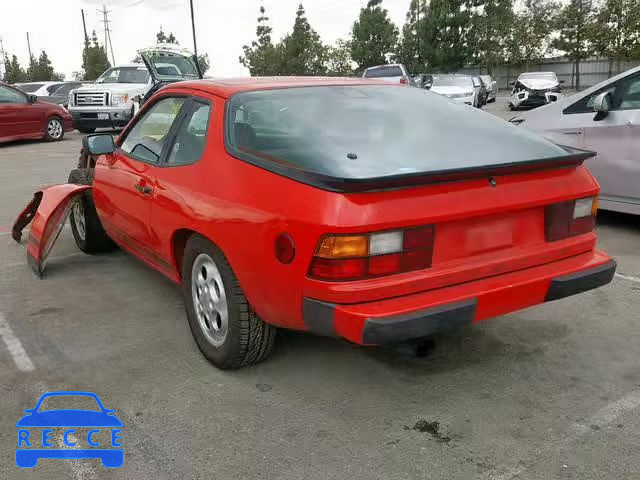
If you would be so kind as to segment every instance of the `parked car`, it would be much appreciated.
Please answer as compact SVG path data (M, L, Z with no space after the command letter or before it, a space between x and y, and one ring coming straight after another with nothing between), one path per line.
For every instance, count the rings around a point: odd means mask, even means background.
M427 91L358 79L323 79L299 77L178 82L160 89L146 104L115 141L110 134L93 134L83 140L92 162L72 171L68 183L39 191L13 227L13 239L20 240L20 231L34 216L27 251L32 267L41 276L53 236L65 220L63 212L71 210L71 230L80 250L93 253L110 249L114 242L182 286L189 326L204 356L220 368L235 368L263 360L271 351L278 327L344 338L358 344L375 345L421 337L452 326L471 323L591 289L611 281L616 262L595 247L594 217L599 185L581 163L593 153L558 146L495 117L452 105L451 101Z
M514 110L524 107L537 107L551 103L556 101L562 97L561 90L561 85L565 80L558 80L554 72L528 72L520 74L516 82L510 83L513 87L508 104L510 110Z
M48 141L58 141L63 139L65 132L73 130L70 114L61 106L38 100L35 95L25 93L7 84L0 83L0 142L29 139L42 138Z
M23 92L26 93L35 95L39 97L51 95L55 90L61 86L65 82L55 81L45 81L41 82L35 82L17 83L13 85Z
M413 78L409 73L406 67L402 64L388 64L384 65L375 66L364 69L363 78L377 79L392 83L399 83L405 85L416 86Z
M55 88L51 94L52 95L38 97L39 100L41 100L56 104L61 105L66 108L68 107L69 94L71 90L76 89L84 85L90 85L90 82L73 82L65 82Z
M589 149L597 152L597 156L587 161L587 165L601 185L600 208L610 210L640 215L640 67L636 67L579 93L542 108L530 111L513 118L511 122L540 134L557 143Z
M430 89L433 83L434 78L433 75L429 74L420 74L413 77L414 83L416 87L426 89Z
M481 101L479 97L479 87L477 89L471 76L455 74L443 74L436 77L430 91L440 94L453 99L459 102L479 108L481 105Z
M498 90L497 81L493 79L490 75L481 75L480 77L485 84L487 91L487 103L495 102Z
M69 96L68 108L72 115L75 128L84 133L91 133L97 128L120 128L125 126L133 116L139 104L135 99L142 99L168 79L179 80L201 78L201 74L191 52L173 44L161 44L139 51L145 63L138 63L116 66L109 69L98 78L94 84L73 90ZM150 58L154 70L150 73L149 66Z
M486 86L480 76L473 76L474 89L476 89L479 101L479 107L486 105L488 96Z

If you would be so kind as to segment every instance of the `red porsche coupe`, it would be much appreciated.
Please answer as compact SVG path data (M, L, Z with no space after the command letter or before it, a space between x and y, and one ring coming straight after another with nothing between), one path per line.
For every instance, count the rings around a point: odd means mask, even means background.
M198 347L219 368L235 368L265 359L272 348L277 328L295 329L371 345L404 341L586 291L611 282L616 266L611 257L595 248L598 185L582 162L593 153L555 145L504 121L431 92L363 79L291 78L252 78L248 79L188 81L167 85L152 97L115 141L108 134L85 137L86 161L70 174L69 183L38 191L14 228L14 238L33 217L27 252L32 266L41 276L50 247L68 213L78 247L88 253L102 252L118 244L181 286L189 324Z

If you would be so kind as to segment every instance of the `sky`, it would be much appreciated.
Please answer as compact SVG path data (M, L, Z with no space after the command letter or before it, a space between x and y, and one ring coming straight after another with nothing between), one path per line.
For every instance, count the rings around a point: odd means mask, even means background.
M26 32L29 31L32 53L36 56L45 49L55 69L70 79L72 72L80 69L83 44L83 33L81 9L84 9L88 33L95 29L100 42L104 41L102 14L96 11L104 6L102 0L2 0L0 19L0 34L5 50L10 54L16 54L24 67L28 62ZM218 76L245 76L249 73L237 60L242 53L242 45L250 43L255 37L256 22L261 4L265 6L273 31L274 41L285 35L292 29L299 0L193 0L194 4L198 51L208 53L213 67L206 74ZM155 35L161 26L165 32L173 32L182 46L193 49L190 17L189 0L104 0L109 15L112 43L116 63L128 63L135 57L136 50L155 44ZM332 43L339 38L347 38L354 20L368 0L302 0L311 26L318 32L325 43ZM390 17L401 28L411 0L384 0L383 5L389 12Z

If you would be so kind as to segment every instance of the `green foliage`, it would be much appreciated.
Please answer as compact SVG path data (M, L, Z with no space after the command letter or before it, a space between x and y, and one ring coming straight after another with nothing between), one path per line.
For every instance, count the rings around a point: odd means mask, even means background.
M511 63L524 65L526 69L530 63L541 58L548 52L550 45L550 36L554 29L555 13L559 8L559 4L552 0L526 0L523 10L515 14L507 43L506 54L506 60Z
M640 58L640 0L605 0L597 10L592 27L590 36L595 54L618 60Z
M159 31L156 35L157 42L158 44L160 43L179 44L179 43L173 33L171 31L168 36L165 33L162 29L162 27L161 26Z
M43 50L38 58L31 57L29 66L26 73L28 81L60 81L64 79L63 75L55 72L47 53Z
M568 4L561 8L554 22L557 29L558 37L552 41L552 46L557 49L565 53L568 58L575 60L579 60L588 57L592 52L591 45L589 37L592 30L594 15L592 0L570 0Z
M328 48L326 63L326 74L332 76L350 76L354 75L353 62L351 56L351 46L350 42L342 39L339 39L336 44Z
M251 45L244 45L243 48L244 55L239 58L240 63L249 69L251 76L270 76L280 74L282 62L282 50L273 45L271 37L272 29L269 24L269 17L266 16L265 8L261 5L256 32L257 39L252 41Z
M410 7L406 15L406 20L402 30L402 34L396 50L396 58L399 63L403 63L407 68L409 72L416 74L427 70L426 61L424 54L425 48L424 44L427 4L426 0L411 0Z
M485 0L478 10L472 14L470 21L470 28L467 34L467 41L469 48L467 62L484 66L487 72L491 72L493 67L503 62L507 55L509 34L512 28L520 28L514 21L512 0Z
M428 64L443 72L455 72L462 67L467 57L467 47L465 39L471 13L468 9L463 9L460 0L431 0L427 10L424 32L425 47L424 54Z
M84 80L92 81L96 79L106 71L111 65L108 59L105 48L101 45L98 44L97 36L95 31L93 30L91 40L85 41L85 46L83 52L83 62L82 67L84 71Z
M388 58L395 53L398 36L398 29L389 18L387 10L381 7L382 0L369 0L367 7L361 9L359 17L354 23L352 29L351 56L361 70L373 66L386 63Z
M283 75L322 75L326 73L325 66L327 58L327 48L322 42L318 34L310 25L306 17L303 5L299 4L293 29L291 33L283 38L279 47L281 50L281 64L280 73Z
M16 55L12 55L11 60L5 52L4 60L4 76L3 81L10 84L14 83L25 82L27 81L27 75L25 70L21 66Z

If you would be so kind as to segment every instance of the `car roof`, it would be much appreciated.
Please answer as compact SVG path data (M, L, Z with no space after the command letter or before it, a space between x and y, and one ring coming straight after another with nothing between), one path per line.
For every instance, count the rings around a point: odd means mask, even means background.
M375 85L396 86L383 81L358 77L321 77L300 76L296 77L250 77L228 78L211 78L200 80L192 80L179 82L168 85L166 89L192 89L210 93L226 98L236 93L248 91L317 86L341 86L364 85Z

